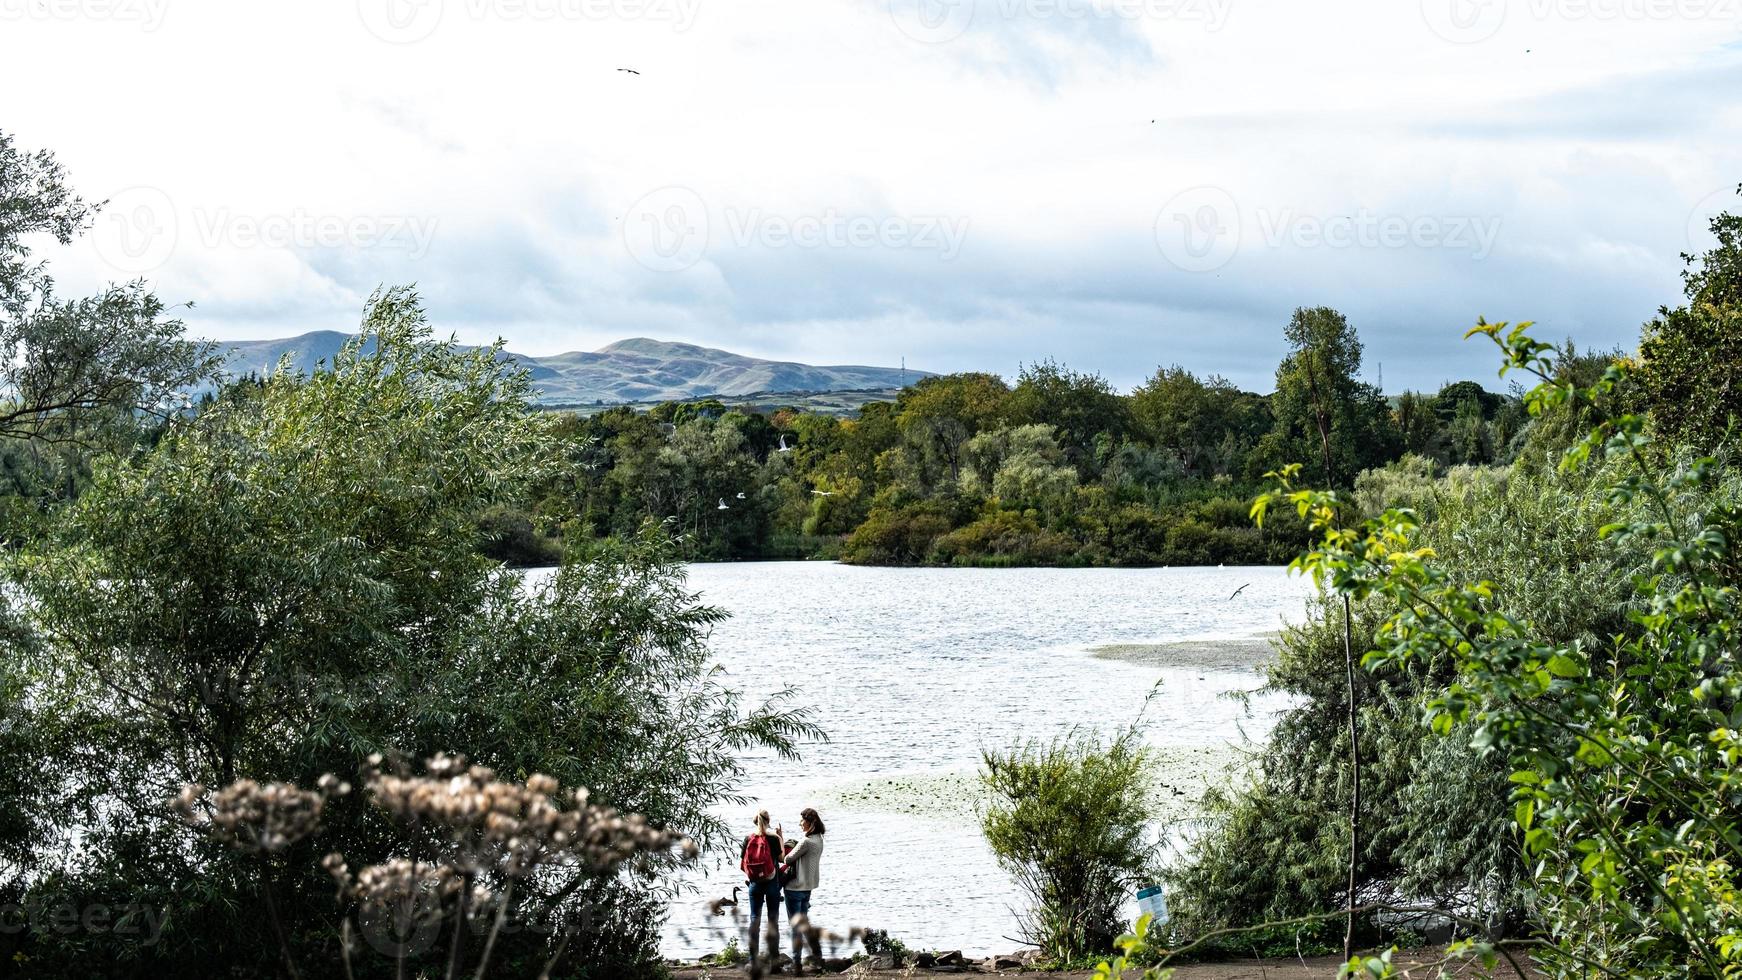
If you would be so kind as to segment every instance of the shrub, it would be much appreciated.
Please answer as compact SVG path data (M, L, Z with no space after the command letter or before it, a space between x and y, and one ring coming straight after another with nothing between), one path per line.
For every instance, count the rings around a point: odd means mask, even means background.
M992 799L982 817L982 831L999 864L1015 878L1031 903L1022 925L1025 940L1061 962L1110 951L1123 929L1121 906L1134 888L1152 879L1157 865L1157 845L1148 832L1148 755L1134 727L1109 740L1076 731L1047 742L1029 742L1004 752L984 752L981 778Z
M1062 562L1078 549L1078 544L1068 537L1041 527L1030 512L997 511L965 527L941 536L933 544L933 559L944 563L963 564L986 564L988 559L1002 559L1011 563L1048 565Z
M899 507L878 507L873 509L865 522L849 536L842 550L841 560L849 563L909 565L922 563L931 551L934 540L950 531L953 524L938 506L930 504L910 504Z

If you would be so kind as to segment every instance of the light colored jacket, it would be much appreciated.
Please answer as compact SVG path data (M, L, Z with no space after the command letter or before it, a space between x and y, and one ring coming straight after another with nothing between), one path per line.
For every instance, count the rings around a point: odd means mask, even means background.
M814 834L803 837L786 856L786 862L794 871L794 877L784 886L787 890L800 891L809 891L815 889L819 883L820 861L824 845L824 834Z

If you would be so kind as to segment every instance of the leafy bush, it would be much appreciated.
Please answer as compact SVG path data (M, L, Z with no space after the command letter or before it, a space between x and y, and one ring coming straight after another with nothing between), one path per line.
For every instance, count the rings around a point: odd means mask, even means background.
M1050 565L1065 562L1079 547L1070 537L1042 528L1030 512L998 511L938 538L933 544L932 559L949 564L979 565L1005 562L1028 565Z
M1742 752L1742 680L1733 651L1742 629L1742 559L1734 549L1742 528L1742 481L1730 461L1658 446L1644 417L1614 411L1614 393L1628 372L1617 362L1592 386L1568 383L1559 369L1559 351L1528 336L1527 325L1477 324L1502 347L1507 369L1527 371L1542 382L1525 396L1533 413L1576 406L1598 422L1565 457L1564 470L1594 470L1609 511L1580 523L1582 540L1616 555L1615 568L1588 579L1586 594L1619 592L1626 620L1594 637L1568 637L1521 614L1512 597L1487 580L1461 575L1423 545L1420 522L1411 510L1393 509L1353 531L1339 528L1336 495L1287 487L1260 501L1258 512L1283 501L1311 517L1324 540L1298 562L1322 582L1359 600L1379 598L1395 610L1378 632L1367 663L1380 670L1448 662L1456 674L1425 703L1435 733L1466 732L1471 746L1510 771L1512 818L1534 871L1535 912L1548 945L1537 956L1558 975L1734 976L1742 966L1741 798L1733 774ZM1589 616L1590 599L1574 615ZM1592 516L1569 507L1569 518Z
M999 864L1014 877L1031 903L1022 925L1025 940L1061 962L1109 951L1123 930L1122 905L1134 888L1154 877L1158 848L1150 836L1148 805L1148 756L1136 729L1129 729L1108 741L1079 731L1045 742L1029 742L1005 752L983 752L982 781L992 800L982 816L982 831Z
M934 503L915 503L896 508L880 507L873 509L867 519L848 538L842 550L841 560L849 563L907 565L920 564L926 560L936 539L949 532L953 526L950 516Z
M539 533L529 515L515 508L497 504L485 510L477 520L480 538L479 551L487 557L514 567L554 566L562 560L562 549L560 541Z
M1191 930L1238 926L1323 911L1344 901L1348 845L1337 823L1346 818L1349 779L1340 613L1315 604L1307 621L1284 632L1266 685L1296 700L1280 718L1250 783L1208 798L1211 825L1182 864L1170 870L1175 919ZM1437 738L1426 726L1427 703L1457 679L1455 663L1444 657L1369 666L1359 677L1364 811L1358 899L1433 906L1509 929L1521 926L1529 913L1525 862L1510 828L1505 762L1462 741ZM1388 471L1371 471L1356 482L1361 509L1405 504L1419 508L1419 538L1452 574L1485 580L1514 613L1560 641L1594 643L1626 627L1625 591L1632 563L1589 532L1611 513L1603 484L1583 475L1454 467L1437 479L1426 475L1424 463L1406 463ZM1354 649L1370 649L1382 624L1399 609L1383 595L1355 604Z

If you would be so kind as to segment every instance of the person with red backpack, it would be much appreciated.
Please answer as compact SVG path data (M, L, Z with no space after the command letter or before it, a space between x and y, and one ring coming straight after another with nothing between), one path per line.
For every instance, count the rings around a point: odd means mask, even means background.
M754 816L755 831L742 842L740 867L744 871L748 888L750 921L748 950L750 961L754 964L759 956L758 929L765 906L767 911L767 956L771 972L779 972L778 962L779 948L778 915L782 896L779 869L782 852L782 838L778 830L769 832L770 814L763 809Z

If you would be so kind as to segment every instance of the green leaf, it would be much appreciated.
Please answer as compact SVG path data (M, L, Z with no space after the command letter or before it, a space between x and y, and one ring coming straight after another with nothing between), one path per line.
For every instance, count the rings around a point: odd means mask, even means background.
M1556 676L1562 678L1576 678L1584 675L1584 668L1578 662L1563 654L1555 654L1547 663L1547 669Z

